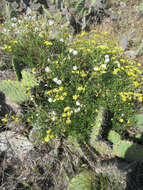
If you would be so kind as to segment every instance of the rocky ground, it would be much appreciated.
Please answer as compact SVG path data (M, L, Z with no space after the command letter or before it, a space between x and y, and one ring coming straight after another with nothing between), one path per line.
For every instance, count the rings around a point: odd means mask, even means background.
M97 155L92 149L84 144L80 147L79 147L77 142L73 142L71 139L67 140L63 139L57 139L53 142L46 144L38 145L33 143L38 135L36 131L32 130L29 136L25 135L25 130L21 122L10 122L4 127L0 127L0 190L24 190L28 189L39 190L68 190L68 185L71 180L83 167L85 168L94 170L98 174L106 174L112 178L119 179L121 183L119 190L143 190L143 173L142 175L143 164L131 163L116 158L109 161L103 160L103 158L99 157L97 162ZM139 62L143 65L143 7L141 12L140 4L140 0L132 1L134 0L126 1L113 1L112 4L108 7L107 12L108 12L102 19L101 23L92 22L92 28L93 28L100 32L109 32L110 38L117 41L118 44L123 47L125 55ZM11 14L18 16L22 14L26 15L33 11L38 11L38 14L42 14L42 5L50 12L58 11L58 7L55 9L55 5L46 1L29 1L23 0L19 1L7 0L12 10ZM1 116L6 114L9 112L20 112L21 106L11 101L0 92L0 112ZM0 22L1 24L7 19L8 15L4 7L6 2L3 0L0 6ZM10 70L5 71L1 70L0 73L0 80L13 79L14 75ZM3 64L3 55L0 59L0 64Z

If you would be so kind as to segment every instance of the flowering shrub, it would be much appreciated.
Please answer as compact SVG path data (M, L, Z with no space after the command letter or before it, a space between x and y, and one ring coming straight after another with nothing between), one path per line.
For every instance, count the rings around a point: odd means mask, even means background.
M30 126L39 128L39 129L43 135L43 139L47 142L55 136L67 136L72 135L82 140L88 138L90 134L92 126L94 125L96 115L100 107L107 109L111 116L110 120L112 124L109 127L121 133L122 133L129 127L133 126L134 124L130 122L130 117L137 112L134 101L142 102L142 95L138 92L142 84L142 79L140 71L138 68L139 64L132 60L128 60L124 57L122 48L118 46L108 38L108 33L97 34L95 30L88 33L83 32L74 38L73 41L64 34L58 38L48 38L48 31L44 30L46 33L40 34L32 28L27 32L23 33L17 41L11 41L11 43L4 47L3 51L9 50L10 45L10 52L14 57L14 61L18 62L23 66L28 66L36 76L39 82L32 92L31 101L27 103L28 108L23 115L24 121L28 122Z
M112 124L111 128L122 133L128 127L133 125L129 119L136 112L135 101L142 102L142 95L137 91L140 89L142 82L140 71L137 67L137 65L134 61L125 59L122 53L122 48L115 45L116 44L108 40L107 34L97 34L95 30L88 33L82 33L75 38L72 43L64 45L66 42L58 40L43 40L43 47L47 55L47 61L42 63L42 65L35 65L33 71L36 75L39 81L39 85L35 88L32 98L34 108L25 115L28 117L30 125L40 127L40 129L46 142L48 141L57 135L62 135L66 136L71 135L78 137L78 139L84 139L88 137L95 122L95 117L98 112L98 110L101 106L107 109L111 114L111 120Z

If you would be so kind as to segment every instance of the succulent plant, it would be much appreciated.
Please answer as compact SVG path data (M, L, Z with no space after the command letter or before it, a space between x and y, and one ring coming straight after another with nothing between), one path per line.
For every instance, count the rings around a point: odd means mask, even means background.
M35 86L37 83L35 78L34 75L27 71L23 71L22 74L22 79L21 81L17 81L5 80L0 83L0 90L12 101L16 102L20 102L27 101L29 98L31 96L26 93L27 88L31 88Z
M94 187L95 180L94 173L90 171L84 171L80 173L72 179L70 185L69 183L69 187L68 190L94 190L95 188L94 189L95 185Z

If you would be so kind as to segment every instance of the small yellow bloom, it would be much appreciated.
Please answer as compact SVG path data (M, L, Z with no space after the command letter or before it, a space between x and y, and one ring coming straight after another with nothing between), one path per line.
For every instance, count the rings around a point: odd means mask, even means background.
M18 122L19 119L17 118L15 118L15 122Z
M63 96L67 96L67 92L65 92L64 91Z
M44 139L45 142L49 142L50 139L49 136L46 136Z
M70 116L71 114L71 112L67 112L67 116Z
M51 133L51 129L49 129L45 132L48 134Z
M119 120L122 124L124 120L122 119Z
M62 117L66 117L66 113L64 113L63 112Z
M138 98L139 102L142 102L143 100L142 96L139 96Z
M8 119L4 118L0 120L3 122L6 123L8 122Z
M59 100L64 100L64 97L62 95L60 98L59 96Z
M53 43L49 41L45 41L44 44L47 46L51 46L52 44Z
M68 125L71 124L71 120L69 119L67 119L66 121L66 125L67 123Z
M96 108L95 112L99 112L98 108L97 110Z
M73 95L73 99L76 100L78 100L76 99L80 96L78 95Z
M49 136L51 140L53 138L55 137L52 135Z
M65 112L70 110L70 107L65 107L64 109L64 113Z

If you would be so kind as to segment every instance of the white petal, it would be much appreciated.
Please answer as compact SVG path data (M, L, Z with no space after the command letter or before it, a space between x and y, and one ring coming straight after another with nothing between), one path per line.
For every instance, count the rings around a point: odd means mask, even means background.
M73 70L76 71L78 69L77 66L73 66Z

